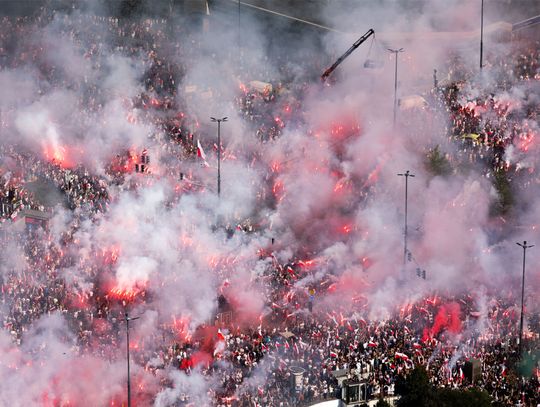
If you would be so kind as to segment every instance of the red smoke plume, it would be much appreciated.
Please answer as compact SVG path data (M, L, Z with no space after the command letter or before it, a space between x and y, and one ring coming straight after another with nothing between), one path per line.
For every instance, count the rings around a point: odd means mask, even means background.
M423 340L437 336L440 332L446 331L455 334L461 332L460 305L455 302L441 305L437 314L432 328L424 328Z

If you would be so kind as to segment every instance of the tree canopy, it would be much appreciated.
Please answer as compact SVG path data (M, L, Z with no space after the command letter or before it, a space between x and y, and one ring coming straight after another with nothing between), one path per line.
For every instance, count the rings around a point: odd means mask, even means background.
M467 390L443 388L437 388L430 384L427 372L424 367L418 366L411 373L408 377L400 380L396 385L396 392L401 396L397 403L397 407L452 407L456 406L465 407L490 407L492 402L491 398L485 391L477 389L467 389Z

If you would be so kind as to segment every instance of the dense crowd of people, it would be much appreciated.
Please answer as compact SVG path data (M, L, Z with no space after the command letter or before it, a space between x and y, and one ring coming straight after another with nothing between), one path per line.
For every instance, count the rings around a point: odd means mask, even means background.
M511 58L505 58L501 56L493 56L488 73L492 81L485 92L478 94L474 89L477 81L487 80L474 78L472 72L461 76L459 80L445 81L444 85L435 87L432 93L435 97L433 106L444 111L445 115L449 118L448 135L462 144L460 161L481 162L489 164L485 167L490 169L513 170L532 170L508 154L508 148L513 145L517 151L527 152L533 142L534 135L537 130L538 114L537 104L533 95L536 91L535 84L539 78L540 56L540 44L536 41L524 41L515 50ZM523 96L518 99L512 94L513 88ZM449 78L455 76L454 69L450 69ZM457 61L450 60L460 67L459 57Z
M314 300L314 286L295 291L293 281L307 269L301 260L282 265L268 252L268 267L256 282L263 285L268 313L260 318L258 327L237 326L229 321L215 320L188 333L178 338L178 325L164 324L146 342L154 345L133 350L134 361L161 379L164 388L171 385L161 372L175 368L189 375L199 371L205 378L219 380L209 396L217 406L294 406L337 397L339 386L335 371L344 370L347 377L365 382L367 399L396 395L395 384L417 365L425 366L434 386L456 388L481 387L502 404L536 406L540 401L539 327L531 323L527 326L523 357L533 363L527 374L516 374L518 355L516 303L496 292L481 313L476 299L468 295L436 294L397 309L385 320L366 320L361 307L355 312L325 309ZM101 277L111 275L117 260L115 252L98 247L84 259L76 258L78 241L72 237L83 221L106 213L118 190L137 187L129 176L136 171L131 151L119 152L102 172L81 166L68 166L56 157L47 157L6 144L0 146L0 217L4 227L0 231L4 259L0 275L3 328L19 346L31 324L42 316L60 312L77 335L77 349L110 360L121 357L117 349L122 340L120 326L127 306L146 300L144 290L130 297L110 290ZM48 25L57 24L62 35L72 36L96 67L104 63L107 41L115 52L128 56L145 54L146 72L141 80L143 91L127 103L143 112L137 120L148 120L158 130L148 138L175 161L196 160L197 118L179 112L186 101L178 97L178 87L185 67L166 56L182 51L183 62L198 48L169 40L181 37L166 21L149 19L137 22L79 14L69 17L2 18L0 60L2 68L16 69L31 65L38 70L46 86L81 89L80 105L90 115L104 106L105 93L99 86L73 82L47 61L45 49L25 40ZM432 108L445 110L450 116L449 135L465 145L465 150L479 156L484 152L495 168L506 167L505 149L512 144L526 149L534 131L531 124L538 120L538 110L534 102L517 113L491 93L467 99L466 80L433 90ZM284 127L294 119L289 111L299 111L305 87L285 89L280 83L262 92L246 84L239 87L237 106L258 139L265 143L282 136ZM25 209L52 213L58 203L73 211L73 218L58 240L48 228L13 232L8 225ZM539 46L516 50L514 67L508 65L508 58L492 60L506 80L498 81L504 89L519 83L539 79ZM33 182L46 183L57 189L64 202L48 203L26 186ZM84 271L86 280L96 281L92 290L83 289L68 271L77 263ZM481 362L481 378L474 383L464 374L465 362L474 359ZM184 175L178 166L170 165L159 174L180 181ZM195 404L187 388L176 406ZM252 226L238 223L238 233L251 233ZM329 285L317 285L317 296L331 290ZM294 386L294 370L304 372ZM24 261L7 261L18 252ZM145 398L141 391L134 389L134 397Z

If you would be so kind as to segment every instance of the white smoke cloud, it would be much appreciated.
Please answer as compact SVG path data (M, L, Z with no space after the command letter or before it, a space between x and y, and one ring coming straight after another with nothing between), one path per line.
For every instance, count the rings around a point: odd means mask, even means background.
M292 84L308 87L296 123L285 126L281 139L259 144L251 123L235 111L240 79L281 81L283 64L267 55L267 36L255 22L246 23L242 61L235 60L235 33L231 31L196 35L186 45L190 56L170 56L185 68L183 79L176 86L178 103L188 99L186 113L200 120L199 135L206 146L216 144L216 128L208 120L210 116L229 116L220 130L225 151L222 163L222 195L216 197L216 151L208 150L210 168L198 169L191 163L159 160L167 155L151 137L163 133L132 100L145 90L141 82L149 61L142 53L128 56L109 43L106 32L93 42L94 33L86 32L88 43L77 44L67 35L59 18L43 31L44 61L62 66L60 84L38 77L38 67L0 71L0 105L11 125L5 138L42 156L64 150L75 164L82 163L101 176L113 155L149 148L156 175L130 174L121 185L111 185L108 212L85 219L85 211L58 211L50 224L55 243L59 242L65 229L73 227L70 254L77 260L60 271L71 289L91 297L101 288L144 289L146 301L133 304L129 314L142 317L133 324L134 338L151 338L161 323L170 324L175 317L187 317L190 331L214 317L221 286L223 293L239 314L238 322L252 324L266 309L264 290L258 279L272 262L257 255L275 237L274 254L280 263L317 259L317 268L295 284L298 293L324 281L337 284L335 293L326 295L317 289L316 306L339 306L376 318L385 318L396 305L437 289L459 291L473 284L492 288L516 279L519 270L507 271L520 261L514 240L538 241L538 220L537 185L515 196L532 204L517 209L513 221L528 229L495 236L489 211L494 191L481 170L475 167L448 177L434 177L423 168L427 151L436 145L451 155L460 147L450 146L443 131L447 121L426 123L429 112L418 115L400 108L396 128L392 127L394 59L385 49L387 45L407 48L399 57L399 98L429 88L433 69L447 66L446 52L452 44L408 36L402 43L390 35L374 46L371 56L386 62L379 72L363 69L369 43L364 45L336 70L337 84L321 89L318 83L305 82L310 65L285 62ZM1 366L1 405L33 405L47 391L72 400L88 400L88 405L103 405L122 392L125 375L122 362L78 353L74 334L58 314L41 319L23 338L22 348L12 346L9 334L0 331L0 345L6 361ZM407 12L396 3L344 9L333 5L323 12L329 23L355 35L326 35L323 41L326 51L337 56L371 26L378 33L402 32L419 33L441 30L475 30L477 19L470 1L424 2L416 14ZM170 406L187 399L200 406L209 403L208 390L219 385L196 370L189 375L171 369L167 374L173 385L158 392L153 405ZM409 249L420 267L427 270L427 281L416 280L412 261L402 271L404 180L396 175L408 169L417 175L409 184ZM160 176L175 168L192 169L205 191L175 195L176 182ZM517 86L495 96L496 102L510 104L510 112L517 114L536 101L536 93ZM527 168L537 168L538 146L522 152L517 145L507 150L507 160ZM118 259L96 279L87 265L100 266L95 254L108 250L117 252ZM13 249L2 261L2 270L27 268L22 251ZM486 73L482 83L464 91L463 105L490 88L495 80ZM158 382L134 362L134 372L155 391ZM476 65L476 52L466 45L458 50L468 66ZM246 235L235 227L249 217L256 229ZM100 56L94 66L83 57L92 44ZM85 110L78 104L86 89L91 95L92 109ZM85 365L89 370L87 381L76 380ZM187 95L186 86L197 86L196 96ZM366 306L354 302L358 295L366 297ZM531 287L540 287L540 281L532 277ZM250 385L262 383L255 373ZM531 121L529 127L538 134L538 125ZM66 19L85 19L76 13ZM10 365L20 366L15 376ZM37 360L41 368L28 367ZM310 37L303 44L314 45ZM73 372L68 378L60 373Z

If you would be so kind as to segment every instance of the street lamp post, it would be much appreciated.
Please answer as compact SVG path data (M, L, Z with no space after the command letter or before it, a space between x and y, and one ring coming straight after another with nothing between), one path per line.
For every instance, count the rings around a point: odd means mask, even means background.
M397 102L397 75L398 69L397 71L398 61L398 53L402 52L405 50L403 48L397 49L392 49L388 48L388 51L395 54L395 73L394 94L394 101L393 122L393 126L395 127L396 122Z
M408 223L407 225L408 205L408 178L411 177L415 177L415 175L411 174L409 170L408 170L404 173L400 173L396 175L400 176L404 176L405 178L405 211L404 234L404 248L403 263L404 267L405 267L408 250L407 247Z
M521 304L520 326L519 331L519 357L521 357L522 352L523 330L524 308L524 300L525 278L525 270L526 250L529 248L534 247L534 245L527 245L527 241L523 241L523 243L515 243L519 246L523 248L523 257L522 280Z
M131 393L130 372L130 352L129 329L129 322L133 320L139 319L139 317L135 317L131 318L129 317L127 312L125 313L126 329L127 343L126 347L127 353L127 387L128 403L128 407L131 407Z
M237 28L238 42L239 54L240 56L241 40L241 33L240 35L241 27L241 4L240 0L238 0L238 30Z
M217 189L218 197L220 196L221 188L221 176L220 172L221 150L220 128L221 122L226 122L229 118L225 117L217 119L213 117L210 118L212 122L217 122L218 124L218 147L217 151L218 161L217 167L218 171L217 178Z
M484 0L481 0L481 21L480 40L480 68L482 71L483 65L483 18L484 4Z

